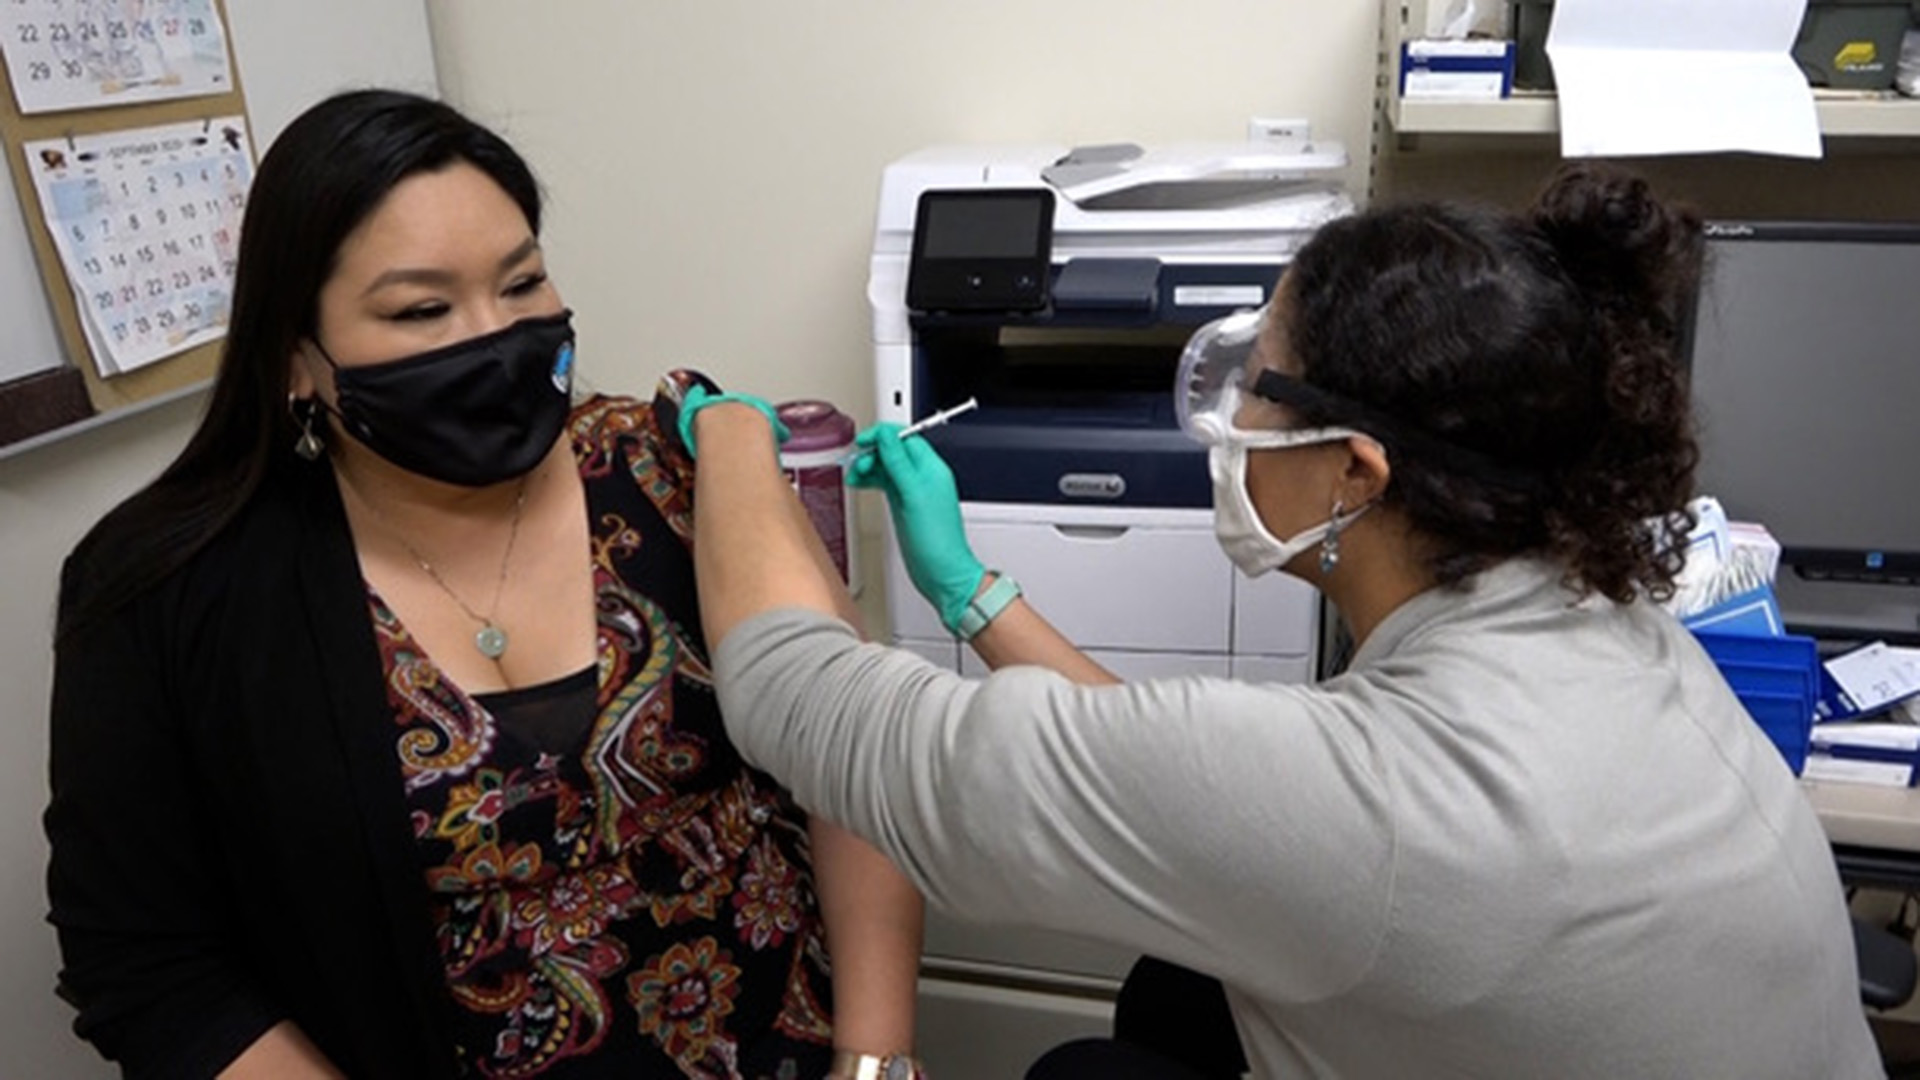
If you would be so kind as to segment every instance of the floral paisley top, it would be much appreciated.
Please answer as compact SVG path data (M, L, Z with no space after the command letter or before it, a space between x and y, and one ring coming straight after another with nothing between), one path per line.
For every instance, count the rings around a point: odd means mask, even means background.
M376 594L369 593L396 727L395 742L453 1000L459 1060L466 1074L489 1077L817 1077L827 1072L831 1043L829 982L803 815L770 779L743 764L722 729L698 618L691 555L691 466L682 449L662 438L649 406L630 399L594 398L574 411L568 426L587 494L598 628L597 668L551 686L474 699L444 677ZM521 695L584 703L591 684L596 709L566 732L544 723L539 737L494 715Z

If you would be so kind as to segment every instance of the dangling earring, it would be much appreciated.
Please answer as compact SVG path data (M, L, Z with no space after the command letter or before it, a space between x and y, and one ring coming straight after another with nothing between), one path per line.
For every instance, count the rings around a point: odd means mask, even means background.
M1346 524L1342 521L1343 503L1337 499L1333 505L1326 533L1320 545L1318 564L1322 576L1330 574L1340 561L1340 533Z
M304 460L311 462L318 459L324 452L324 443L312 428L317 405L314 401L298 399L289 395L289 409L300 425L301 433L293 448L295 453Z

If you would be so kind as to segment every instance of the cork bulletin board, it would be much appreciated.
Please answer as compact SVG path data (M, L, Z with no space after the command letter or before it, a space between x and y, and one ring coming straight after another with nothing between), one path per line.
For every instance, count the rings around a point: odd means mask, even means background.
M0 205L0 457L35 444L70 427L191 392L211 379L222 344L238 228L255 152L223 0L158 0L142 5L66 0L14 0L0 9L0 29L8 35L0 61L8 80L0 90L0 150L7 162L0 189L14 205Z

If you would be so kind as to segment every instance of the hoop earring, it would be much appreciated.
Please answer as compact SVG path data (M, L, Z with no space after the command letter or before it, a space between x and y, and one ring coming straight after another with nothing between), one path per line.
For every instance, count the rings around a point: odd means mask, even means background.
M324 453L325 444L312 427L317 404L310 399L302 400L289 395L289 411L300 425L301 433L293 448L296 455L309 462L317 460Z
M1327 530L1320 546L1318 565L1320 571L1323 576L1329 575L1340 563L1340 534L1344 526L1341 517L1344 503L1336 499L1332 508Z

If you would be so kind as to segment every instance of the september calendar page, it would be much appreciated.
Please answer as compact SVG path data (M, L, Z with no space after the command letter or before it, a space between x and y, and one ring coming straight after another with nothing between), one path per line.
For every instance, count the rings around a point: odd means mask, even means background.
M252 156L243 117L230 116L93 135L32 141L23 146L45 218L72 290L96 365L103 378L129 371L225 335L238 239L252 173Z
M21 114L116 105L224 93L233 88L225 33L213 0L0 0L0 45Z

